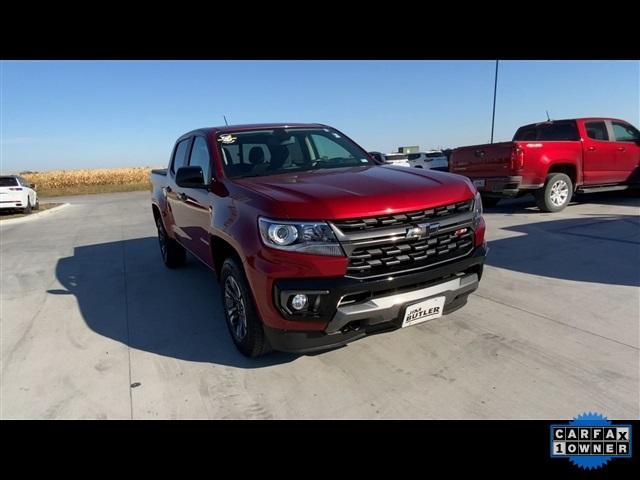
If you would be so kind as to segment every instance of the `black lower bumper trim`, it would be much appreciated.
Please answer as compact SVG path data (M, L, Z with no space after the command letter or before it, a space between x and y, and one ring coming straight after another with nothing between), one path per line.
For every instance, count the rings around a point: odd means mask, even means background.
M311 332L283 331L264 326L264 330L271 346L274 350L295 353L307 353L339 347L356 340L362 338L368 334L364 331L353 331L343 334L328 335L323 332Z
M443 265L422 270L417 272L368 280L344 277L334 278L306 278L279 280L274 286L273 299L276 306L286 320L302 321L309 319L329 322L334 316L340 299L346 296L355 296L360 293L364 295L386 295L405 290L427 286L431 282L437 283L460 273L477 273L480 280L487 251L486 245L481 245L465 258L449 262ZM290 314L280 304L280 293L284 291L305 291L306 289L329 292L321 298L317 311L312 314Z
M392 320L373 324L363 324L360 328L328 334L320 331L309 332L305 331L284 331L264 326L264 330L273 350L296 353L308 353L340 347L352 342L371 335L389 332L401 328L401 317ZM470 292L466 292L446 302L443 312L446 316L461 308L467 303Z

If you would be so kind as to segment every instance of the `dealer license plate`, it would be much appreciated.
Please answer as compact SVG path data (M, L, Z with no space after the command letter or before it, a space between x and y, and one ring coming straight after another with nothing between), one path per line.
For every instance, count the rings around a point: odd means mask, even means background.
M402 325L403 328L441 317L443 311L445 300L445 296L428 299L408 306L407 307L404 314Z

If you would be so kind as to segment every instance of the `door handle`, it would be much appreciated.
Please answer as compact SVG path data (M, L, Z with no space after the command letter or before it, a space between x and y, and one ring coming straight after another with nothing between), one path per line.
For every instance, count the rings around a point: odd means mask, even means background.
M595 151L596 149L596 147L594 146L590 146L586 149L589 151Z
M617 147L617 151L624 152L625 150L625 148L623 147Z
M180 201L184 201L183 202L187 200L187 195L181 192L180 192L178 194L177 192L177 197Z

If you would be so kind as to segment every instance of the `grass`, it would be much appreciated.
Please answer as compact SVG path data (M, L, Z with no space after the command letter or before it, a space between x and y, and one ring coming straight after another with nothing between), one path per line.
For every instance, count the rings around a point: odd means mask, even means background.
M15 210L11 210L7 209L8 210L0 210L0 221L13 218L18 218L27 216L29 215L19 212ZM37 212L51 209L62 205L62 203L39 203L39 210L33 210L32 213L33 214Z
M37 189L38 195L42 197L51 197L77 195L107 193L121 192L151 190L151 185L148 183L133 183L135 184L91 185L80 185L51 188L41 188L38 184Z
M96 169L76 170L65 170L45 172L23 172L22 176L36 186L39 196L44 197L52 197L59 196L133 191L144 190L151 190L151 184L149 178L151 167L132 167L130 168Z

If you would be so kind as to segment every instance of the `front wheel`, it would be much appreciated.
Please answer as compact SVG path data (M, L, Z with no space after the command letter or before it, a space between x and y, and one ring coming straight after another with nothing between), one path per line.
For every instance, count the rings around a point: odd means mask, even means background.
M156 224L158 232L158 239L163 262L169 269L177 268L185 264L186 258L186 251L178 242L168 236L161 218L158 216L156 219Z
M539 209L544 212L557 212L563 210L569 203L573 194L573 185L571 179L565 174L559 173L548 174L544 187L535 192L536 203Z
M247 357L257 357L272 351L264 332L263 325L254 306L250 288L240 262L234 258L227 258L222 265L220 277L222 300L227 325L233 341L240 352Z

